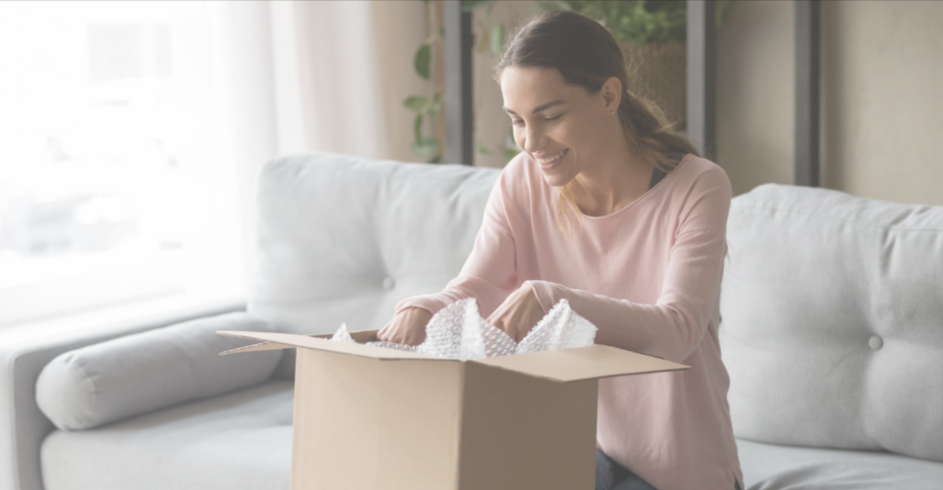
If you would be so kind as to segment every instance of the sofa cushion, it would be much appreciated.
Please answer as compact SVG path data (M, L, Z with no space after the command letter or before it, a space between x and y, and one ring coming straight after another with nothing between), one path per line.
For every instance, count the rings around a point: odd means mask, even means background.
M245 312L233 312L193 320L99 343L63 353L46 365L37 379L36 397L39 408L60 429L86 429L190 400L214 396L260 383L270 378L283 354L277 350L259 352L243 355L219 356L222 351L245 345L247 341L215 334L217 330L273 331L267 322Z
M409 296L441 291L458 273L470 253L483 216L485 204L500 170L451 164L436 165L374 160L324 152L278 158L266 164L259 178L258 203L258 270L246 310L273 323L279 331L304 334L333 333L344 323L352 330L380 329L392 318L396 303ZM291 377L294 367L294 351L289 351L278 372Z
M44 490L152 490L225 489L283 490L289 488L291 461L293 382L275 378L259 385L213 398L190 402L86 431L55 431L45 439L41 452Z
M855 197L833 190L766 184L733 199L728 224L729 255L722 284L720 341L731 382L728 396L735 436L768 443L863 450L882 450L943 462L943 271L943 207L900 204Z
M768 444L737 439L737 445L745 485L743 490L775 490L798 489L839 490L900 490L939 490L943 477L943 463L919 459L882 452L819 449Z

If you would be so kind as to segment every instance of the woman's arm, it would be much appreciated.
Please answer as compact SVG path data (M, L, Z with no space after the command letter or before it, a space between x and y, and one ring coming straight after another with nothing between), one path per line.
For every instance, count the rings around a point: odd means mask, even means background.
M609 297L545 281L529 281L542 307L547 311L562 298L566 298L573 310L598 327L596 343L608 345L658 356L676 362L683 362L699 345L713 316L718 314L720 288L726 251L726 225L731 196L729 181L721 169L696 182L683 209L675 239L670 248L668 266L659 297L655 304L643 304Z
M507 197L505 190L506 173L502 173L490 193L485 209L482 224L474 242L473 249L458 276L447 284L445 289L438 293L414 296L405 299L398 303L395 309L396 314L409 307L423 308L433 314L452 302L469 297L476 298L481 316L486 317L501 304L516 287L516 272L515 245L507 217L505 204Z

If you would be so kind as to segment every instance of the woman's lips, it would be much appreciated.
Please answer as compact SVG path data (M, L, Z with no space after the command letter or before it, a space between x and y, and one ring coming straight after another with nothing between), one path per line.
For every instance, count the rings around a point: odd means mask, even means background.
M569 149L565 149L556 155L552 156L553 160L548 161L543 159L538 159L541 170L546 171L550 170L556 167L565 157L568 153Z

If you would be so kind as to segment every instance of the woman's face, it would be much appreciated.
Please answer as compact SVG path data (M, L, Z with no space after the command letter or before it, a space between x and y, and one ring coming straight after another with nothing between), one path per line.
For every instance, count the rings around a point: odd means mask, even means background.
M512 119L513 132L516 143L536 161L546 182L553 186L565 185L596 161L601 148L605 148L607 139L611 138L612 124L618 124L618 116L610 114L612 103L607 104L605 89L590 95L583 87L566 84L560 72L554 68L526 67L506 67L501 74L500 81L504 102L504 108Z

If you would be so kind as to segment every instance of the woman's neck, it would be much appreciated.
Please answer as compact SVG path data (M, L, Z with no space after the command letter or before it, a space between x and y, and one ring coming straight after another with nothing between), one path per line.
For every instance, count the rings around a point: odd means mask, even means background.
M624 137L617 137L618 144L612 145L611 149L595 158L592 167L582 170L574 179L574 196L581 211L587 216L605 216L629 204L646 192L652 175L653 165L647 162L639 155L632 151Z

